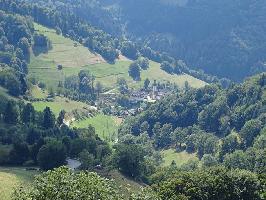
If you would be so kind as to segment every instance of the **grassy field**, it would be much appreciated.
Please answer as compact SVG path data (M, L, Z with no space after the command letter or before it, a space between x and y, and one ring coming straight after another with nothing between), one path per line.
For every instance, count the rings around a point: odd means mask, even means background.
M195 158L197 156L194 154L190 154L184 151L182 152L177 152L173 149L168 149L170 150L165 150L161 152L161 154L163 158L163 166L168 166L173 162L171 161L175 161L178 167L179 167L187 162L191 159Z
M38 99L42 99L47 98L48 94L49 93L45 90L40 89L39 87L34 85L35 86L32 86L31 90L31 94L33 98Z
M53 29L49 29L40 25L36 24L35 25L36 32L44 34L51 40L53 48L47 53L36 56L32 55L29 67L29 75L44 83L49 87L53 87L57 86L58 82L69 76L78 74L81 69L86 69L96 76L96 81L100 81L105 87L111 88L115 87L116 79L122 77L126 79L131 87L135 87L143 86L143 83L146 78L163 82L169 81L183 87L186 80L193 87L202 87L206 83L188 75L171 75L160 69L160 64L155 62L150 62L150 67L147 71L142 71L141 76L142 81L136 82L128 75L128 68L132 61L125 59L118 60L115 64L106 63L101 56L92 53L86 48L79 44L75 47L74 44L75 42L70 39L66 38L61 35L57 35ZM63 65L63 70L59 71L58 72L57 67L59 64Z
M183 87L186 81L188 82L190 86L197 88L204 86L206 83L200 80L188 75L171 75L160 69L160 64L155 62L150 61L150 66L148 70L143 70L141 73L141 81L137 82L132 79L128 74L128 68L132 61L119 61L113 65L106 63L85 66L84 68L89 70L93 74L96 76L96 80L102 83L106 87L110 86L113 87L116 83L117 79L122 77L126 79L131 87L142 87L145 79L148 78L152 81L152 80L156 80L162 82L166 82L168 81L172 83L176 83L179 87Z
M19 185L23 184L23 186L32 183L34 176L38 174L38 172L34 171L27 171L23 168L5 167L0 167L0 200L10 200L11 198L12 193L15 187L19 186Z
M58 81L68 74L65 74L64 70L61 72L57 70L57 65L62 65L64 69L71 68L70 72L71 71L75 71L75 75L79 72L80 68L89 64L92 64L106 62L100 56L92 53L86 48L80 44L77 43L68 38L61 35L57 35L54 29L49 29L45 27L35 23L35 31L42 34L46 35L50 39L52 43L52 49L48 53L44 53L37 56L32 54L30 63L29 68L29 75L36 78L40 81L45 83L50 87L58 84Z
M114 116L109 116L101 114L99 114L94 117L85 119L80 121L76 121L70 126L80 128L86 128L90 125L93 125L91 126L95 127L96 132L99 136L100 137L106 141L113 142L117 139L118 125L119 125L117 121Z
M35 110L39 111L43 111L46 107L50 107L50 108L57 117L61 110L65 110L66 112L70 112L74 110L79 109L89 108L89 106L87 104L80 102L70 100L66 98L60 97L55 97L55 100L52 102L47 102L41 101L33 102L32 105L34 106Z

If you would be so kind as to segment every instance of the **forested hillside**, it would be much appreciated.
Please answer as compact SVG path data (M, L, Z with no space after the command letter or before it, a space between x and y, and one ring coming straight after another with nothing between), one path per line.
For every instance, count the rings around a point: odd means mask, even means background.
M42 25L58 30L58 32L74 40L79 42L94 52L98 53L110 63L114 63L119 56L121 54L132 60L136 60L141 56L145 57L153 61L161 63L166 62L171 69L172 70L164 70L169 73L176 74L185 73L193 76L207 82L221 82L228 84L229 80L220 80L215 76L209 75L200 70L194 70L190 68L179 58L175 59L168 54L161 51L155 50L145 43L138 43L127 38L124 34L118 34L118 36L109 34L107 34L112 32L108 28L100 27L105 29L106 31L103 30L91 25L91 18L86 15L83 15L79 8L83 10L83 7L89 10L95 10L90 7L95 3L87 3L83 0L79 1L74 4L66 3L56 0L48 1L37 1L39 2L29 0L24 3L18 0L14 1L0 1L0 5L1 9L8 11L19 13L19 14L32 16L34 20ZM114 14L113 18L108 18L104 24L117 23L112 20L117 15L116 11L112 12L113 8L109 11L106 10L102 12L104 13ZM102 19L102 15L99 11L99 18Z
M0 27L0 66L1 70L0 75L0 85L8 90L9 94L16 96L23 95L27 90L27 85L26 76L28 72L28 64L30 61L30 48L32 43L33 29L33 24L31 19L17 15L13 15L0 11L0 18L1 22Z
M208 73L214 74L220 77L227 77L236 80L241 80L247 76L256 73L265 71L265 40L265 14L266 2L262 0L257 1L249 0L225 0L212 1L204 0L197 1L193 0L175 0L171 1L163 0L131 0L127 1L119 0L104 0L108 8L112 6L119 10L117 13L126 25L126 33L136 39L139 39L156 50L166 51L176 58L184 60L188 65L198 69L202 69Z
M156 0L136 1L124 1L116 0L94 1L79 0L72 4L67 1L63 3L57 0L47 2L42 2L37 4L65 12L70 11L79 18L112 35L119 38L126 38L136 42L137 46L146 46L156 51L165 52L171 56L178 60L183 60L190 68L203 70L209 74L229 78L235 81L241 81L247 76L265 71L265 40L264 11L266 5L264 1L218 1L212 2L204 0L198 1L189 0L179 1ZM141 49L140 53L145 53ZM32 3L37 1L31 0Z
M190 153L197 153L198 158L208 161L223 163L230 168L239 168L259 172L264 172L265 168L265 158L260 157L265 154L265 115L266 75L262 74L255 77L250 78L240 85L233 85L225 90L216 85L207 86L196 90L192 89L184 93L177 93L165 98L160 102L151 106L146 111L135 117L127 119L121 127L120 133L121 141L128 141L131 137L126 134L131 134L138 137L148 136L152 142L154 149L174 148L178 151L186 151Z

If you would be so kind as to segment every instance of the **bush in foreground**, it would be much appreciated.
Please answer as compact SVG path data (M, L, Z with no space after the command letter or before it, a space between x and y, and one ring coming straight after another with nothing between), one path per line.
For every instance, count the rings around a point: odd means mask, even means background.
M105 199L112 200L118 200L122 198L118 191L115 187L113 182L101 177L95 173L85 172L76 173L76 174L69 169L65 167L61 167L53 171L49 171L39 176L37 176L31 188L27 189L23 188L16 189L13 196L13 200L28 200L32 199L37 200L69 200L67 199L76 200L96 200L100 199L105 200Z
M121 200L125 199L136 200L160 200L156 196L154 192L149 188L145 188L138 193L132 194L126 198L124 197L116 186L115 182L101 177L95 173L82 171L83 172L75 173L66 167L61 167L51 171L46 172L36 177L35 180L30 188L21 187L16 189L13 195L12 200Z

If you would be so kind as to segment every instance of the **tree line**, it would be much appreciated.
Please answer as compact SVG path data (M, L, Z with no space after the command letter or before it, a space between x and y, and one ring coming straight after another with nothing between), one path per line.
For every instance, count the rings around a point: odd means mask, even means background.
M30 49L33 42L32 37L34 29L32 20L29 18L14 14L8 14L3 11L0 11L0 18L1 22L0 29L0 65L1 69L0 76L0 85L8 90L9 94L16 96L23 95L26 93L28 85L26 78L28 71L28 64L30 61Z

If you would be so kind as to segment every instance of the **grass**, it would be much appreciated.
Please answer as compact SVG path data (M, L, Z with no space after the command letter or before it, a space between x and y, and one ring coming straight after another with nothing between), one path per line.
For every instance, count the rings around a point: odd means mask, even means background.
M0 200L11 200L11 197L13 192L15 188L20 186L21 185L25 186L32 184L33 180L34 180L34 176L39 174L39 172L35 171L27 171L23 168L15 167L0 167ZM115 183L120 189L121 194L124 194L127 198L130 194L130 192L139 192L142 185L124 176L116 170L112 170L107 174L100 171L99 174L107 178L112 179L113 179Z
M32 55L29 67L29 75L44 83L49 87L53 87L57 86L59 81L69 76L78 74L80 70L85 69L90 71L96 77L96 81L100 82L106 87L111 89L115 87L116 81L117 79L122 77L126 79L131 87L136 88L143 86L143 82L148 77L151 81L156 80L161 82L165 82L169 81L176 84L180 87L183 87L186 81L193 87L197 88L205 85L207 83L188 75L171 75L160 69L160 64L155 62L150 62L150 69L141 72L141 81L137 82L133 81L131 77L128 74L128 68L132 61L125 59L120 59L114 64L107 63L98 55L92 53L80 44L76 47L74 47L74 41L61 35L56 34L55 30L47 28L41 25L35 24L36 32L44 34L51 40L53 48L47 53L36 56ZM58 72L57 67L59 64L63 65L63 70L59 71Z
M63 79L64 73L57 70L57 65L62 65L64 69L70 68L75 71L75 74L77 74L81 67L89 64L93 64L105 61L98 55L92 53L85 47L80 44L75 42L72 40L61 35L57 35L55 30L51 29L45 27L35 23L34 26L37 33L43 34L51 40L53 48L47 53L43 53L37 56L32 54L30 63L29 68L29 75L36 78L40 81L46 83L50 87L57 85L59 80ZM77 43L77 46L73 45Z
M84 66L88 64L92 64L100 62L104 62L104 60L98 55L91 53L87 48L80 44L72 40L61 35L56 34L55 30L47 28L38 24L34 24L35 29L37 33L39 33L43 34L49 38L51 40L52 44L52 50L51 50L46 54L42 54L38 57L42 60L50 62L56 64L56 66L60 64L64 67L68 68L69 67L80 67Z
M70 100L66 98L60 97L55 97L55 100L52 102L47 102L41 101L33 102L32 105L34 106L35 110L39 111L43 111L46 107L50 107L50 108L57 117L60 112L61 110L65 110L66 112L70 112L75 110L78 109L84 109L85 107L87 108L89 107L87 104L80 102Z
M163 160L163 166L168 166L173 162L171 161L175 161L177 166L179 167L184 164L188 162L191 159L196 158L196 155L194 154L190 154L184 151L182 152L177 152L173 149L168 149L170 150L165 150L161 152L161 153Z
M125 195L126 198L129 198L131 192L132 194L132 192L136 193L140 192L141 187L143 187L145 186L141 184L127 177L126 177L119 172L115 170L113 170L109 172L107 178L112 179L116 182L115 183L119 188L119 192L124 195Z
M32 86L31 90L31 94L33 98L38 99L43 99L47 98L48 94L49 93L45 90L43 90L37 86L33 85L35 86Z
M104 114L99 114L94 117L90 118L87 118L83 120L73 122L71 126L73 127L80 128L86 128L90 125L91 125L95 128L96 132L99 136L100 137L106 141L113 142L117 139L118 125L119 125L118 122L115 117L111 116L103 115Z
M164 71L160 69L160 64L155 62L150 62L150 68L147 70L146 71L142 71L141 76L142 81L144 82L145 79L148 78L151 80L157 80L161 82L168 82L175 83L180 87L184 87L186 81L188 82L191 87L198 88L205 86L206 84L205 82L195 78L191 76L186 74L182 75L173 75L169 74ZM141 83L142 85L144 84L142 83Z
M134 88L138 88L143 86L144 80L147 78L151 80L156 80L160 82L169 82L177 84L180 87L184 87L186 80L189 84L189 85L195 88L203 87L206 83L187 74L181 75L171 75L160 69L160 64L152 61L150 61L150 65L149 69L141 71L141 81L135 82L128 74L128 68L132 61L119 61L113 65L106 63L85 66L83 69L86 69L96 76L96 80L102 83L106 87L114 87L118 78L125 78L130 86Z
M10 200L11 198L11 196L15 188L22 184L24 185L31 184L34 178L34 176L38 174L38 172L34 171L27 171L23 168L9 167L0 167L0 200Z

